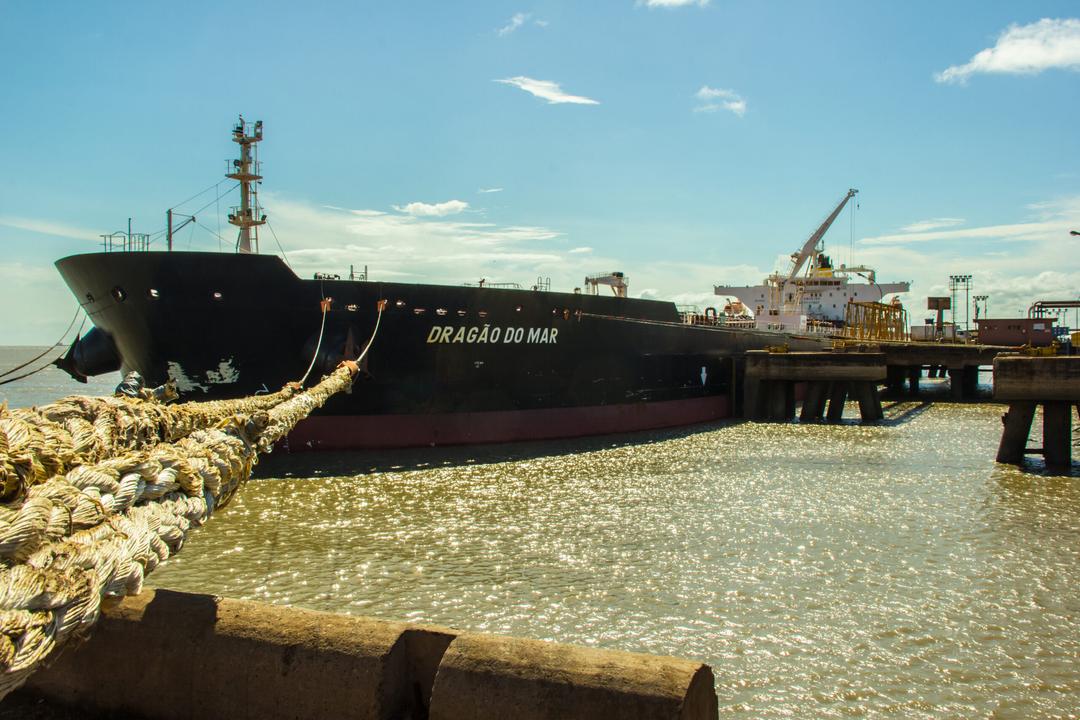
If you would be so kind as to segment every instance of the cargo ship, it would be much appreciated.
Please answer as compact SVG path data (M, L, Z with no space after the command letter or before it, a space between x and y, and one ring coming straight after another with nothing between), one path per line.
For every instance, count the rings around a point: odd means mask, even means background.
M232 132L241 152L228 176L239 183L241 203L228 217L239 230L236 253L151 250L148 245L128 242L111 250L62 258L55 266L96 327L75 342L58 364L76 378L122 369L138 371L151 386L173 380L186 400L238 397L273 390L307 375L312 383L343 359L356 357L371 342L351 394L338 396L296 428L287 441L290 450L407 447L566 438L688 425L729 417L735 385L734 359L747 350L785 344L793 349L822 347L822 339L725 325L715 314L706 322L680 314L674 303L629 297L627 276L614 272L587 277L583 290L552 292L544 282L527 289L479 283L473 286L377 282L364 275L299 277L276 255L258 253L258 228L267 220L258 202L259 165L253 148L262 138L262 124L241 121Z
M826 334L839 333L845 325L848 303L883 302L890 294L897 303L896 294L910 291L910 281L878 283L875 269L865 266L834 265L831 258L824 252L823 237L844 208L859 192L853 188L847 192L821 224L810 236L799 251L791 255L791 268L787 274L775 272L766 277L761 285L751 286L714 285L714 293L723 298L735 298L740 307L753 308L754 326L763 329L786 330L792 332ZM861 278L866 282L857 282L854 278Z

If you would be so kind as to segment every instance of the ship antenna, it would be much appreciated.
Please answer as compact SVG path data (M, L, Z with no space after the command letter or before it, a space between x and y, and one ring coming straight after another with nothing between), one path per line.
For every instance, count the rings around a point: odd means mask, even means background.
M240 158L232 161L231 170L225 177L239 181L241 194L241 203L239 207L233 207L227 221L239 228L237 250L241 253L258 253L258 227L266 222L266 216L259 205L257 184L261 182L260 165L257 156L257 143L263 139L263 124L261 120L251 123L246 123L241 115L233 131L233 141L240 145Z

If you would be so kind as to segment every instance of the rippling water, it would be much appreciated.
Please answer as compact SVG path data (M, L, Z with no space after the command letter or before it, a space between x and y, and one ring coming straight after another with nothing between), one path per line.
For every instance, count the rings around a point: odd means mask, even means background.
M151 580L157 585L329 610L450 625L454 627L704 659L715 667L723 713L748 717L880 715L927 716L1071 717L1080 703L1080 479L1021 472L992 462L1001 428L997 405L894 405L883 427L738 424L624 440L375 455L307 456L293 471L312 475L315 466L334 476L255 480ZM290 464L278 462L263 473L284 474Z
M481 448L271 458L237 498L191 538L183 552L149 577L153 585L336 611L443 624L461 628L703 659L713 665L724 716L1077 717L1080 685L1080 478L1021 472L992 462L1001 430L999 405L908 404L889 407L885 425L871 427L734 423L626 438Z

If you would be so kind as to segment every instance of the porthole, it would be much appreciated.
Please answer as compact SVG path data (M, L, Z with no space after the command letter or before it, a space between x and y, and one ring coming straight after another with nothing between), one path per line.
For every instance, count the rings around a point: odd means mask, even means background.
M519 305L515 307L515 312L520 312L522 311L522 307L523 306Z
M487 318L488 314L486 310L480 310L478 313L479 317L483 318Z
M427 309L423 308L415 308L413 311L415 315L421 315L425 313Z
M350 304L346 306L346 308L349 312L356 312L358 309L358 305L354 304Z
M218 301L222 300L223 296L223 294L219 291L214 291L212 294L212 298L217 301Z
M467 312L468 311L464 310L459 309L458 311L457 309L457 316L462 317L466 316Z
M111 294L114 299L118 302L124 302L127 296L126 292L121 286L116 286L111 290Z
M447 315L447 310L443 308L439 308L436 310L436 314L440 316L444 316Z
M406 302L404 300L398 299L395 303L395 307L402 308L406 306Z
M154 288L150 288L147 294L150 299L156 299L160 297L160 292Z

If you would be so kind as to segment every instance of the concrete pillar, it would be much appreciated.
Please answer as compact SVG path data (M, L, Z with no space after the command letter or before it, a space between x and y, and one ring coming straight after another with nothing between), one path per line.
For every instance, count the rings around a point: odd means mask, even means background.
M795 414L794 383L786 380L770 380L763 383L764 387L768 387L768 411L768 420L786 422L792 420Z
M806 394L804 400L800 416L800 420L804 422L817 421L822 419L825 409L829 387L829 383L824 381L812 381L807 384Z
M764 392L763 383L760 379L746 375L743 386L743 416L749 420L758 421L763 420L765 415L764 408Z
M921 366L912 366L907 368L907 372L909 387L909 394L913 396L917 396L919 392L919 388L922 371Z
M835 423L841 421L845 403L847 398L848 390L848 383L845 381L834 381L831 385L829 396L829 404L826 418L828 422Z
M906 371L905 366L895 365L888 365L886 371L886 383L887 391L891 394L898 394L902 392Z
M731 381L730 394L732 398L732 414L736 417L746 417L745 404L745 369L746 363L744 359L734 358L724 361L730 363L731 371Z
M1047 468L1058 470L1070 468L1071 464L1071 403L1060 401L1043 402L1043 437L1044 457Z
M536 720L622 718L666 720L717 717L718 709L711 670L703 664L690 661L576 647L532 640L463 634L452 643L442 660L432 694L430 720L463 720L477 718L504 718L508 720Z
M868 381L861 381L852 383L854 392L859 402L861 418L863 422L875 422L883 419L883 412L876 384Z
M979 370L979 366L965 366L962 381L962 394L965 399L974 399L977 393Z
M950 386L950 399L957 401L962 400L964 396L964 377L965 373L963 368L949 368L948 371Z
M1003 423L1004 427L996 459L1000 463L1020 464L1024 458L1031 427L1037 403L1030 401L1015 401L1009 404L1009 408L1003 417Z

